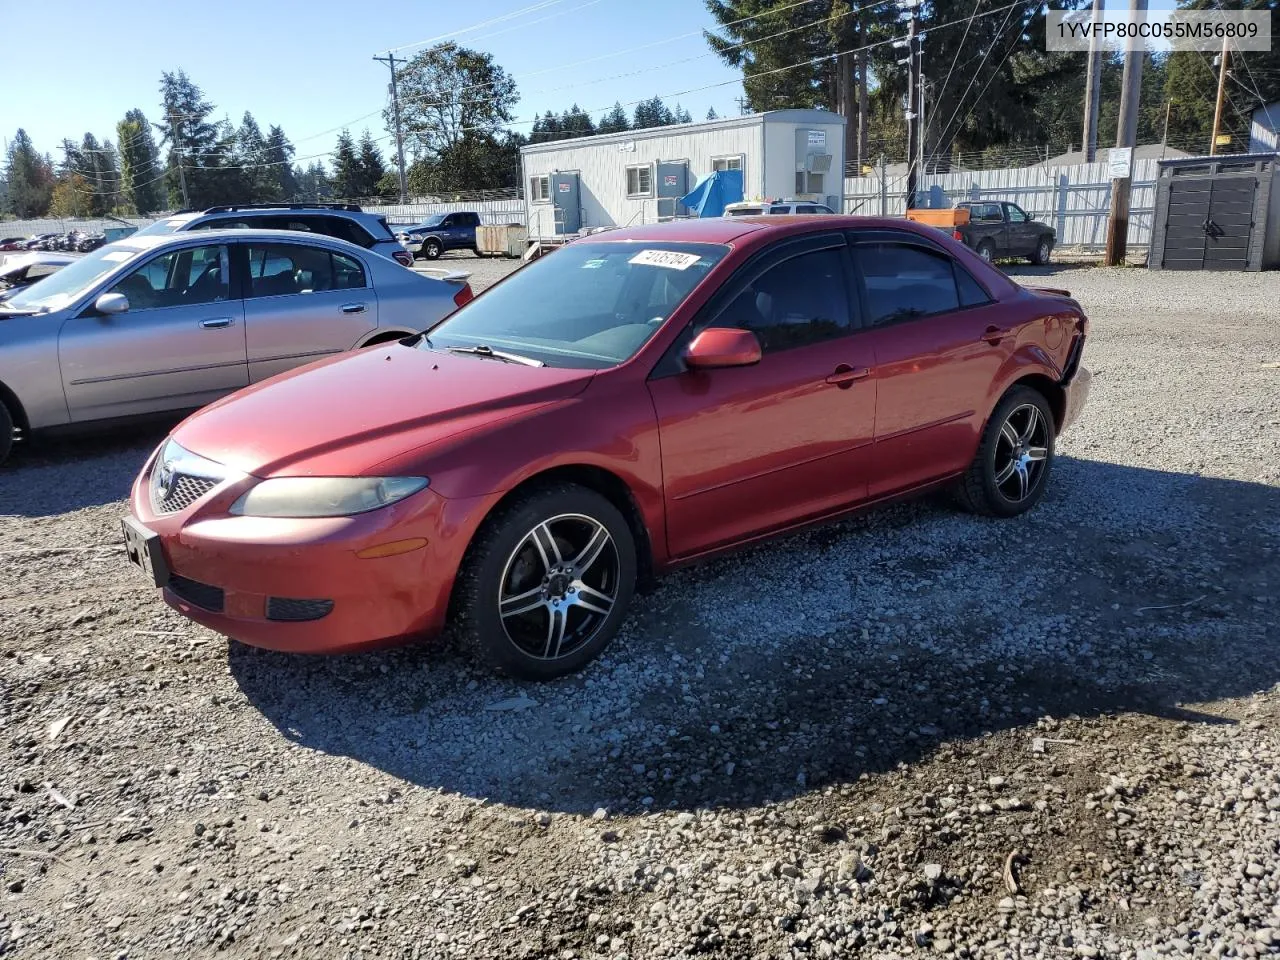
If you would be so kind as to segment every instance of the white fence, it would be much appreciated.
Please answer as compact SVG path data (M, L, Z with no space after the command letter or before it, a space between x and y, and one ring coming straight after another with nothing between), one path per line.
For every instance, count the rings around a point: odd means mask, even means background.
M85 233L99 233L105 230L124 226L119 221L105 218L64 218L47 218L31 220L0 220L0 238L15 237L27 237L35 234L56 233L60 234L78 230ZM128 217L124 219L131 225L141 228L153 222L153 218Z
M1029 167L923 175L917 190L929 192L930 207L947 207L964 200L1006 200L1017 203L1031 216L1055 227L1058 246L1094 250L1104 248L1111 184L1104 162L1061 167ZM901 216L905 213L906 176L890 177L883 183L875 176L845 179L844 211L851 214ZM1147 247L1150 242L1158 164L1153 158L1134 162L1128 242L1131 247Z
M504 225L515 223L526 225L526 208L523 199L499 199L493 200L446 202L425 202L402 204L363 205L365 211L385 216L389 223L398 225L417 224L430 215L463 211L478 213L483 224Z

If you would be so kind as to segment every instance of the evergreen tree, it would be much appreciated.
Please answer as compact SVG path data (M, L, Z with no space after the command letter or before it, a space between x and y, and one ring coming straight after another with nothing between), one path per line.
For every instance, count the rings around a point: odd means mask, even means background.
M37 153L28 134L20 127L9 147L5 167L5 179L7 183L7 211L20 218L35 218L46 215L51 201L54 177L51 162Z
M189 205L198 208L219 202L220 184L217 170L222 164L222 152L227 138L217 123L209 120L214 107L204 96L200 88L189 79L183 70L163 72L161 83L163 122L154 125L161 132L161 143L168 146L167 165L164 182L170 207L184 206L180 172L185 172Z
M543 116L535 118L529 139L529 143L539 143L563 139L563 129L560 118L548 110Z
M117 126L118 148L120 160L120 194L123 207L143 216L161 208L162 204L157 179L162 173L158 163L156 148L150 126L141 110L131 109Z
M235 132L235 164L244 167L239 178L247 191L242 200L249 202L277 202L283 198L277 170L270 165L271 160L268 142L251 113L246 110L239 127Z
M614 107L601 120L597 127L597 132L602 134L623 132L631 128L627 115L620 102L615 102Z
M672 113L674 123L692 123L692 117L688 110L684 108L678 102Z
M560 119L560 125L565 138L590 136L596 134L596 127L589 114L585 112L575 103L571 108L563 113Z
M708 121L713 121L719 119L719 116L714 107L708 109L705 119Z
M642 129L670 125L676 121L672 112L664 103L658 95L649 100L637 104L632 125L633 129Z
M275 181L279 199L286 201L294 200L300 196L300 188L298 176L291 161L296 152L280 126L272 125L268 130L266 152L267 160L271 165L271 174Z
M368 129L365 129L360 140L357 166L359 173L359 191L358 196L368 198L382 196L382 190L380 183L387 172L382 156ZM398 193L398 178L395 193Z
M344 129L339 135L334 155L332 180L331 185L334 195L340 199L355 199L359 197L362 183L361 178L360 159L353 140L348 130Z

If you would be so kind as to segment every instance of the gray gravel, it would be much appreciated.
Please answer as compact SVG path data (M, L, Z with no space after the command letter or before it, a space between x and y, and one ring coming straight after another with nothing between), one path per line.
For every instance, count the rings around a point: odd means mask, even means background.
M975 520L936 500L900 505L681 572L638 601L621 641L584 675L542 687L494 680L445 647L326 659L278 656L230 644L168 612L125 566L116 543L126 487L159 433L23 451L0 476L0 948L24 956L679 957L894 957L911 954L993 957L1263 956L1280 952L1280 333L1280 275L1199 275L1059 268L1013 272L1076 292L1093 318L1094 392L1083 419L1064 439L1048 496L1032 516L1009 522ZM479 285L511 265L455 257Z

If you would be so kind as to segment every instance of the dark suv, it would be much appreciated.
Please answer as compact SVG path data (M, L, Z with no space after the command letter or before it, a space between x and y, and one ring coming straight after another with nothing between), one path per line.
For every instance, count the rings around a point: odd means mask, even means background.
M162 234L198 230L242 228L290 230L323 234L350 242L409 267L413 266L413 257L397 240L383 216L365 212L357 204L252 204L209 207L203 210L182 210L141 229L138 234Z

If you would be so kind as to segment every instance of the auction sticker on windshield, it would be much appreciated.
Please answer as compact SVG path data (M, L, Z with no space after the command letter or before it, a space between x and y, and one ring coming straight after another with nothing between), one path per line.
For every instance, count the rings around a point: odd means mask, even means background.
M697 263L703 258L698 254L658 250L645 250L638 253L629 260L630 264L650 265L679 270L684 270Z

